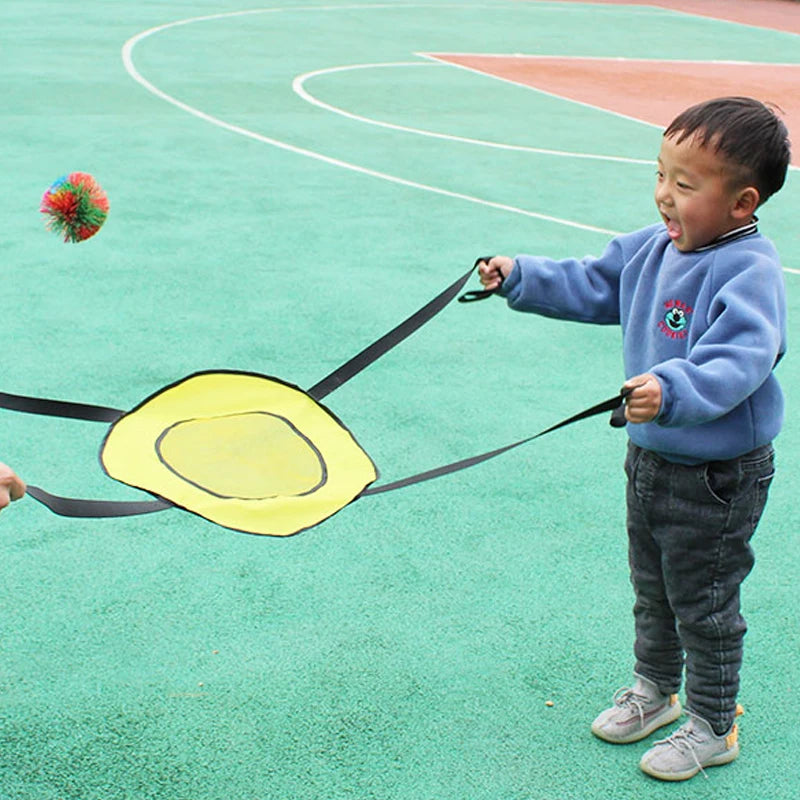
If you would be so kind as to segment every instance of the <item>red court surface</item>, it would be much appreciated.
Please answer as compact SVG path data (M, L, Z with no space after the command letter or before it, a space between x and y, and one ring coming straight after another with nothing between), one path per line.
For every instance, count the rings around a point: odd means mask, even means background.
M760 27L800 34L800 3L795 0L653 0L640 4L653 6ZM628 0L591 0L595 3L617 5L635 5ZM585 0L561 0L561 2L585 2Z
M800 132L800 63L787 65L719 62L676 61L504 55L437 54L432 57L571 100L664 127L681 111L692 104L717 96L746 95L776 104L781 110L790 132ZM800 167L800 148L794 148L793 164Z

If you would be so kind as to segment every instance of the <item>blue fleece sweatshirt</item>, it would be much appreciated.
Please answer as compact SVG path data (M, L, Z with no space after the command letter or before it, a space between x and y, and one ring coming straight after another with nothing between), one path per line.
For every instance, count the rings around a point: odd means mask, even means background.
M662 223L612 239L600 258L555 260L520 254L499 292L513 309L564 319L601 324L622 324L625 378L648 372L656 375L662 387L662 406L654 422L626 426L632 442L673 462L691 464L734 458L774 439L783 423L783 394L772 370L786 350L786 307L784 278L778 255L770 241L756 232L689 253L680 252L670 240Z

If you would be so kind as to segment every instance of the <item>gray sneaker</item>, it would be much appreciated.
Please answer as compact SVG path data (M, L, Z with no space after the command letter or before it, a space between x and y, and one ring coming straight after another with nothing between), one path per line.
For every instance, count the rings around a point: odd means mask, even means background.
M690 719L669 737L663 740L657 741L653 747L645 753L640 762L640 768L648 775L666 781L678 781L687 780L701 771L706 778L704 768L728 764L739 756L738 725L734 723L728 733L720 736L716 735L708 722L690 713Z
M677 694L666 695L661 693L657 686L649 680L637 675L637 680L632 688L619 689L613 697L614 706L601 713L594 721L590 729L594 735L606 741L617 744L625 744L635 742L647 737L655 730L676 720L681 715L681 707Z

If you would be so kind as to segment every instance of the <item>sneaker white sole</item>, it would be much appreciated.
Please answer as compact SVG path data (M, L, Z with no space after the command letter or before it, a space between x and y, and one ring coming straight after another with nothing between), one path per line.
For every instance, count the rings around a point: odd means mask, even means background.
M596 722L592 724L591 731L596 737L613 744L625 744L634 743L646 738L658 729L675 721L680 717L682 710L681 703L676 700L673 704L669 705L658 715L649 720L643 727L625 735L617 736L599 727Z
M667 773L659 771L651 766L643 759L640 763L640 769L645 773L655 778L665 781L680 781L687 780L695 776L701 769L698 765L684 771ZM731 748L718 754L702 764L702 768L725 765L735 760L739 755L740 749L737 741Z

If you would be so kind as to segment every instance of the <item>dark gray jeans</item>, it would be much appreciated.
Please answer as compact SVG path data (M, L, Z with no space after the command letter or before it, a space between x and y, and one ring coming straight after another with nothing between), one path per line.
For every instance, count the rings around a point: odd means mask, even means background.
M626 463L630 575L636 597L634 609L636 672L654 682L665 695L679 691L685 658L687 709L708 721L719 735L727 732L734 720L746 623L740 612L740 585L751 570L755 559L749 543L761 516L774 472L774 450L768 444L734 460L687 466L672 463L629 442Z

